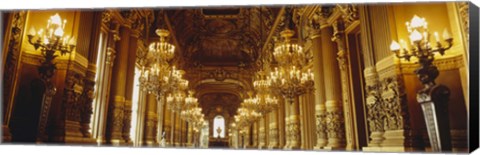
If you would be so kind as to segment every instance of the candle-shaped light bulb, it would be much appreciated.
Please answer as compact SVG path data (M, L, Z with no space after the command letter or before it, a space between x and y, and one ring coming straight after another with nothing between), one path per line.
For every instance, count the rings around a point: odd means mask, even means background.
M76 43L75 38L72 36L68 44L71 45L75 45Z
M415 15L414 16L411 20L410 25L412 28L416 28L423 27L425 24L425 19L423 18L418 17L420 16Z
M414 30L410 35L409 37L411 41L416 42L420 41L420 39L421 41L423 37L421 33L416 30Z
M37 33L40 38L43 34L43 31L45 30L41 29L37 32Z
M57 25L55 26L60 26L61 24L61 18L57 12L55 15L50 17L51 23L52 24Z
M64 33L63 29L59 28L57 28L54 33L55 36L58 37L62 37Z
M394 52L399 51L401 48L400 44L399 44L395 41L393 40L390 46L390 50Z
M404 49L408 48L407 44L406 44L405 40L401 39L400 40L400 44L402 49Z
M448 28L445 28L443 34L443 39L445 40L452 39L452 38L448 30L446 29Z
M36 33L36 31L34 27L32 26L29 31L29 35L34 36Z
M438 32L434 32L434 36L436 40L436 42L440 42L440 41L439 37Z
M49 41L45 35L44 37L44 42L45 44L49 44Z

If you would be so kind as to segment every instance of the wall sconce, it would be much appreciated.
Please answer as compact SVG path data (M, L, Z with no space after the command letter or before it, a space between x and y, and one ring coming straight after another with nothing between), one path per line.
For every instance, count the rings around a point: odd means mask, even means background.
M435 52L444 55L446 50L450 49L453 44L453 39L447 29L444 30L442 39L447 45L443 45L437 32L434 32L435 41L433 47L430 38L430 34L426 20L415 15L411 20L412 21L406 23L410 41L410 49L403 40L400 40L400 44L393 40L390 46L390 50L395 53L396 57L410 61L411 56L418 58L418 64L420 65L415 71L419 79L424 86L425 87L417 92L417 101L421 104L432 150L436 152L443 151L451 151L451 143L448 110L448 100L450 93L449 89L445 86L436 84L435 81L439 74L437 67L433 64Z

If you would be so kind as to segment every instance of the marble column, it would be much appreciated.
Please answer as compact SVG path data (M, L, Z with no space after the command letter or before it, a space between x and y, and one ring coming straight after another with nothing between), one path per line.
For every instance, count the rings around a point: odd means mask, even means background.
M121 40L117 43L118 51L116 55L115 62L112 70L112 74L110 94L110 98L109 111L107 119L107 133L106 131L107 143L115 145L119 145L124 141L122 137L123 124L124 118L125 92L126 89L125 84L125 80L127 77L127 71L128 64L124 62L128 62L129 43L130 33L130 28L123 25L120 29L120 36Z
M331 37L333 33L333 29L330 25L326 25L321 28L322 55L323 61L324 77L325 91L325 95L326 103L325 101L326 113L325 119L326 121L326 128L328 140L327 146L323 149L344 149L345 145L345 139L344 118L342 106L342 93L340 81L340 76L338 66L336 59L336 55L337 51L336 48L331 40Z
M322 44L322 40L320 37L320 24L318 20L312 19L309 25L310 30L309 33L309 38L311 42L311 46L310 49L313 55L313 63L314 83L315 93L314 91L315 101L314 100L315 108L315 113L316 125L315 132L317 137L316 142L315 149L322 149L327 143L326 124L325 115L326 117L325 96L324 72L323 63Z
M155 95L151 94L148 94L147 97L147 106L146 119L145 136L144 140L146 145L149 146L154 146L156 143L155 134L156 136L156 127L157 121L161 121L162 120L157 120L157 116L156 112L157 106L156 99Z

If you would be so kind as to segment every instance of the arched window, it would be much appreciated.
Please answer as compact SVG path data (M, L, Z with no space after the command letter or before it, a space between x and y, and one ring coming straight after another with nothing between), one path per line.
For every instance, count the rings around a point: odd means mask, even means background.
M221 137L219 138L224 138L225 136L225 120L223 116L219 115L218 115L214 117L213 126L214 124L213 132L214 138ZM219 134L217 130L221 131Z

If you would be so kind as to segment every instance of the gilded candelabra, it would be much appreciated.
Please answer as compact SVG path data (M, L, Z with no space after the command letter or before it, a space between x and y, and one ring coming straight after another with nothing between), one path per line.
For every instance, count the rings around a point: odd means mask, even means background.
M56 67L53 61L58 55L54 54L58 51L62 56L73 51L75 47L75 41L73 37L69 36L64 36L64 31L67 20L62 20L58 13L52 16L51 16L45 29L39 29L37 32L34 27L31 28L28 35L27 35L29 43L34 46L35 50L40 49L42 55L45 59L41 64L38 69L41 76L44 80L49 81L54 74Z
M401 40L400 44L393 40L390 46L391 51L395 53L396 57L410 61L412 57L417 58L419 66L415 71L420 81L424 86L422 89L417 92L417 100L421 105L429 136L430 143L433 151L447 151L451 150L451 143L448 110L448 100L450 92L446 86L436 84L435 79L439 76L439 72L436 66L433 64L435 53L442 55L444 55L446 50L450 49L453 44L453 39L446 28L443 33L443 40L446 44L442 43L437 32L434 32L435 41L432 46L431 39L430 41L431 35L428 29L428 24L424 18L421 18L415 15L411 20L412 21L406 23L409 36L411 48L407 47L405 41Z
M48 117L50 106L54 96L56 93L56 89L54 85L51 81L51 79L54 75L56 70L56 66L53 60L59 55L56 55L57 51L62 55L64 55L73 51L75 47L75 40L73 37L64 35L64 31L67 20L62 20L58 13L54 14L56 15L51 16L45 28L39 29L37 32L34 27L31 28L28 35L28 42L33 45L35 50L40 50L42 57L43 55L44 60L42 60L41 64L38 68L38 71L46 87L45 92L43 95L42 106L41 108L37 141L40 142L47 140L48 137L46 136L45 129Z

